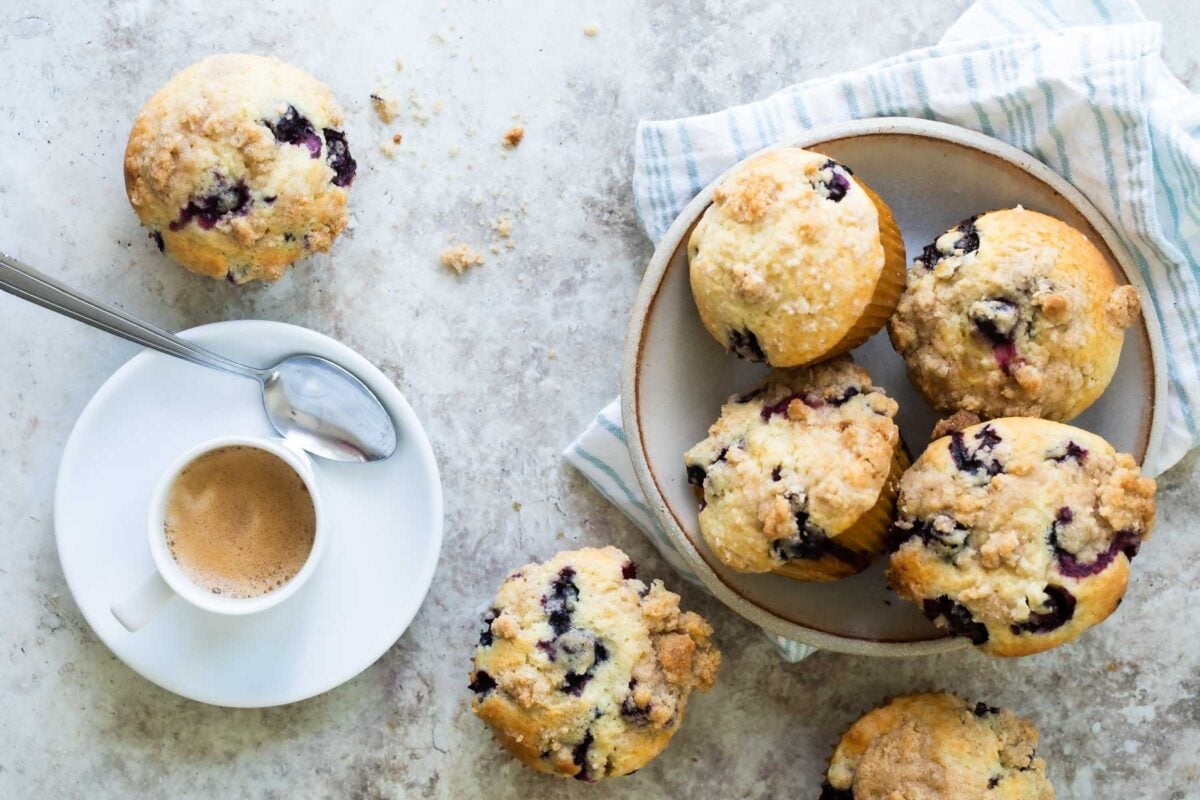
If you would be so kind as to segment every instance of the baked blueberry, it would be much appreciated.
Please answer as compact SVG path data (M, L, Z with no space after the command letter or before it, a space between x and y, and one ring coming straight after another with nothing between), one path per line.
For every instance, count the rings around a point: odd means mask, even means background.
M1088 455L1088 451L1073 440L1068 440L1060 446L1055 448L1048 456L1049 459L1061 463L1069 461L1074 461L1082 466Z
M575 602L578 598L578 590L573 580L576 571L571 567L567 566L562 569L556 579L551 585L549 593L542 598L542 604L546 611L550 626L556 635L563 635L571 628L571 617Z
M288 105L286 111L277 119L265 122L277 141L283 144L302 146L307 148L312 159L319 158L322 147L322 142L311 121L299 113L294 106Z
M485 694L495 689L497 684L490 674L485 671L480 670L475 672L470 684L469 685L470 690L476 694Z
M244 182L229 183L222 176L217 176L216 182L208 192L197 197L189 198L188 202L181 210L176 220L170 223L168 227L170 231L177 231L195 220L200 229L209 230L224 218L245 214L250 204L250 193Z
M849 176L853 174L849 169L830 159L822 164L817 174L817 179L813 184L818 193L828 200L835 202L841 202L853 186Z
M766 360L766 356L759 343L756 334L748 328L739 330L735 329L729 331L727 343L727 350L741 358L755 362L762 362Z
M356 173L357 164L351 155L345 136L341 131L324 127L323 131L328 152L327 162L335 174L331 182L337 187L348 187L352 183Z
M945 595L932 599L928 599L923 602L922 609L927 618L949 631L952 635L966 637L975 645L985 644L989 638L988 627L980 623L972 616L970 610Z
M1073 595L1063 587L1055 585L1047 585L1044 589L1046 599L1043 605L1043 610L1031 612L1027 620L1012 625L1012 631L1016 636L1026 632L1043 633L1055 630L1069 622L1074 615L1076 601Z
M948 446L956 468L961 471L976 475L994 476L1004 471L1003 466L994 453L996 445L1002 441L994 427L989 424L977 429L970 445L963 431L956 431L951 434Z
M931 270L938 266L945 259L955 259L954 268L961 264L963 258L977 252L980 247L980 237L975 222L979 217L973 216L963 221L940 236L935 241L924 247L921 256L914 260L914 266L923 270Z

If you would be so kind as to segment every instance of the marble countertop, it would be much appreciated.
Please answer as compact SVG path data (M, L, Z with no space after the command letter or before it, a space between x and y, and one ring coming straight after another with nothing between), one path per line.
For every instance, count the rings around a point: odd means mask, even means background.
M884 23L878 1L587 0L547 6L515 0L472 2L250 4L231 0L83 3L55 0L0 9L0 126L0 247L138 315L174 328L239 317L286 320L329 334L356 348L394 379L426 423L442 469L446 498L446 544L432 590L411 628L379 662L348 684L315 699L274 710L227 710L181 699L149 683L121 664L89 630L67 592L55 551L51 502L57 461L75 419L93 392L136 348L0 294L0 520L0 795L7 797L606 797L815 797L825 759L843 728L892 693L941 688L1014 708L1036 720L1059 798L1197 798L1200 769L1200 608L1192 588L1200 583L1200 461L1191 456L1162 479L1159 530L1137 563L1129 598L1114 619L1066 648L1013 662L967 653L889 662L822 653L798 665L783 664L757 630L698 591L682 587L686 603L712 619L726 657L719 686L690 705L686 723L664 756L636 775L595 787L538 776L505 756L469 710L465 684L477 608L508 568L567 547L614 542L679 588L639 532L559 459L559 451L618 389L618 360L628 308L651 250L634 217L629 186L631 133L638 118L691 114L755 98L799 79L827 74L935 41L965 4L959 0L889 2ZM348 110L348 135L361 169L352 193L353 228L327 257L313 258L275 286L240 288L191 276L163 259L140 229L123 196L121 157L130 121L146 97L175 71L206 54L223 51L268 52L305 67L330 84ZM1200 56L1190 35L1200 26L1200 5L1182 0L1144 0L1147 16L1165 23L1168 62L1193 89L1200 88ZM488 262L459 276L437 262L440 249L461 240L482 250ZM372 113L367 95L380 87L402 101L400 120L386 128ZM520 148L506 152L499 137L517 119L528 129ZM502 216L512 221L509 240L490 228ZM382 152L394 129L404 136L397 153Z

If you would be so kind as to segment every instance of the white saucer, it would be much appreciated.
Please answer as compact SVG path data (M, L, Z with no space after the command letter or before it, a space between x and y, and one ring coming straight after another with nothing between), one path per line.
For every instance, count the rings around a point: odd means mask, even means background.
M330 522L328 548L317 570L296 595L271 610L247 617L220 616L199 610L178 599L136 634L127 632L110 613L110 605L153 568L146 540L146 509L156 480L175 457L195 443L225 434L274 435L262 409L257 384L147 351L126 362L99 390L82 413L68 441L58 473L55 503L55 523L59 556L70 591L95 634L130 668L167 690L198 701L231 707L264 707L296 702L332 689L369 667L399 638L414 617L432 581L441 546L443 515L440 479L431 446L413 410L392 383L362 356L332 339L300 327L269 321L237 321L205 325L180 335L250 365L268 365L297 352L327 357L351 371L378 395L399 428L399 447L393 458L372 464L345 464L314 459Z

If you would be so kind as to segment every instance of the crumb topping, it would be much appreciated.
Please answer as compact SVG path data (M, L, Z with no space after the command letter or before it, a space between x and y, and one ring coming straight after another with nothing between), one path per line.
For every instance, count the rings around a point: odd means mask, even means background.
M459 243L441 250L440 257L442 264L453 269L460 274L466 269L473 266L479 266L485 264L485 258L483 254L475 250L466 243Z
M505 147L509 149L514 149L520 145L525 135L525 127L519 123L506 130L502 137L502 141Z

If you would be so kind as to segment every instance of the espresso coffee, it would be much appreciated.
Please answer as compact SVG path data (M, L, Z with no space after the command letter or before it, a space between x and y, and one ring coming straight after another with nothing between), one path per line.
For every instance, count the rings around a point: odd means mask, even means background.
M169 492L164 523L164 536L172 557L193 583L221 596L247 598L266 594L290 580L302 568L313 546L316 526L315 508L306 484L290 465L276 455L259 448L237 445L215 449L196 458L177 476Z

